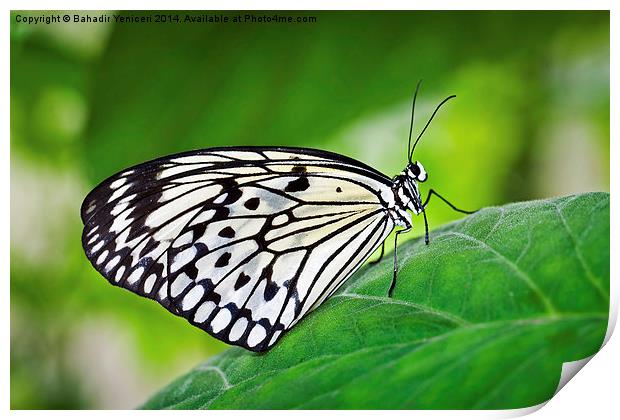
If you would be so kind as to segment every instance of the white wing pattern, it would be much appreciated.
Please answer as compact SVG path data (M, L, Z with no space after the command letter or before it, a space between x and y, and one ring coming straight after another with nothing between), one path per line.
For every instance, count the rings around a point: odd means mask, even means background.
M87 256L95 268L113 284L157 301L167 309L223 341L255 351L265 351L272 347L285 332L332 294L371 254L394 228L394 222L388 214L387 203L390 199L392 182L389 178L364 164L344 156L311 149L248 147L208 149L169 156L145 163L119 173L104 181L87 196L82 206L81 216L85 226L82 239Z

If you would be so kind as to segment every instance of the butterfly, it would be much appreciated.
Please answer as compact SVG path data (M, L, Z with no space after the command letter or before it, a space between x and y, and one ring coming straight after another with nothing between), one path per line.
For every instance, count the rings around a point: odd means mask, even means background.
M440 102L411 148L411 134L419 83L414 94L408 146L408 165L393 179L363 163L339 154L308 148L272 147L227 147L198 150L159 158L124 170L105 180L86 196L81 208L81 217L84 224L82 242L86 255L96 270L112 284L157 301L168 310L224 342L259 352L269 350L289 330L336 291L380 246L383 258L385 238L398 226L395 237L393 278L387 293L391 296L396 285L398 236L412 229L411 212L424 217L427 245L429 240L425 209L431 196L436 195L457 211L468 213L455 207L432 189L424 202L417 185L427 180L427 173L420 162L412 160L415 147L438 110L451 96Z

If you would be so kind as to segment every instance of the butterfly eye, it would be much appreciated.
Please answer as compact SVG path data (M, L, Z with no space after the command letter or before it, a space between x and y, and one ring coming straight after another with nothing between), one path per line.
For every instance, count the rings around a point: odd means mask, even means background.
M427 174L422 165L422 164L417 161L416 161L409 166L410 174L412 176L419 182L425 182L427 179Z

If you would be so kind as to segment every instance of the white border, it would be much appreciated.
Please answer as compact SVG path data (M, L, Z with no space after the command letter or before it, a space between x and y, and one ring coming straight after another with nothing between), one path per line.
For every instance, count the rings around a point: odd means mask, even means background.
M1 366L3 397L2 405L3 411L8 411L10 378L9 357L10 351L9 328L10 309L9 286L9 270L10 252L9 248L10 220L8 201L10 194L10 130L9 126L10 94L9 56L10 41L8 11L13 10L78 10L82 9L103 10L159 9L164 10L204 9L209 10L342 10L347 9L370 10L403 10L407 9L428 10L480 10L484 9L505 10L611 10L611 146L610 183L612 216L611 221L611 255L619 255L619 235L617 212L619 205L618 183L619 179L618 162L620 155L618 121L619 114L617 76L620 67L618 61L618 1L591 0L587 2L571 0L506 0L501 2L489 0L460 1L456 0L437 0L430 2L413 2L386 0L380 2L367 0L355 1L329 0L313 1L301 0L293 4L283 1L206 1L196 5L196 1L181 0L165 3L161 1L131 0L92 1L88 2L72 0L49 2L38 0L9 1L2 2L6 10L0 24L3 43L4 64L0 70L3 82L1 90L3 111L1 116L6 137L1 146L0 159L2 178L0 192L5 199L2 209L2 225L5 240L0 243L0 266L4 273L2 277L4 289L1 294L2 316L2 343L1 350L4 362ZM620 343L616 337L612 337L606 345L578 375L578 379L571 380L543 409L536 411L536 407L529 409L500 411L394 411L384 414L393 417L423 416L430 418L497 418L518 416L534 411L533 419L581 418L594 415L598 419L614 418L618 411L617 385L619 368ZM268 419L289 417L291 413L283 411L265 411L251 412L220 411L209 413L209 417ZM610 326L615 325L618 309L618 272L617 263L612 257L611 268L611 297ZM86 414L79 412L47 412L13 411L9 414L16 418L38 418L43 414L51 417L78 418ZM115 411L113 415L123 417L156 417L167 416L168 412L149 412ZM370 418L381 414L374 411L329 412L343 417ZM96 418L108 417L112 412L100 411L90 411L87 415ZM318 412L296 412L293 416L304 418L314 417ZM174 416L202 416L207 414L196 412L182 412Z

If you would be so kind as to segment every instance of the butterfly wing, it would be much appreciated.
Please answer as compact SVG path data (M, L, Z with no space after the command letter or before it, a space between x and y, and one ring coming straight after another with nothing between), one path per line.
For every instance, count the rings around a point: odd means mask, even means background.
M171 311L223 341L257 351L266 350L275 344L282 334L333 293L368 257L394 228L387 211L391 195L391 180L368 166L344 156L310 149L276 148L223 148L197 151L157 159L116 174L99 185L84 200L81 214L85 226L82 239L87 256L97 270L113 284L155 300Z

